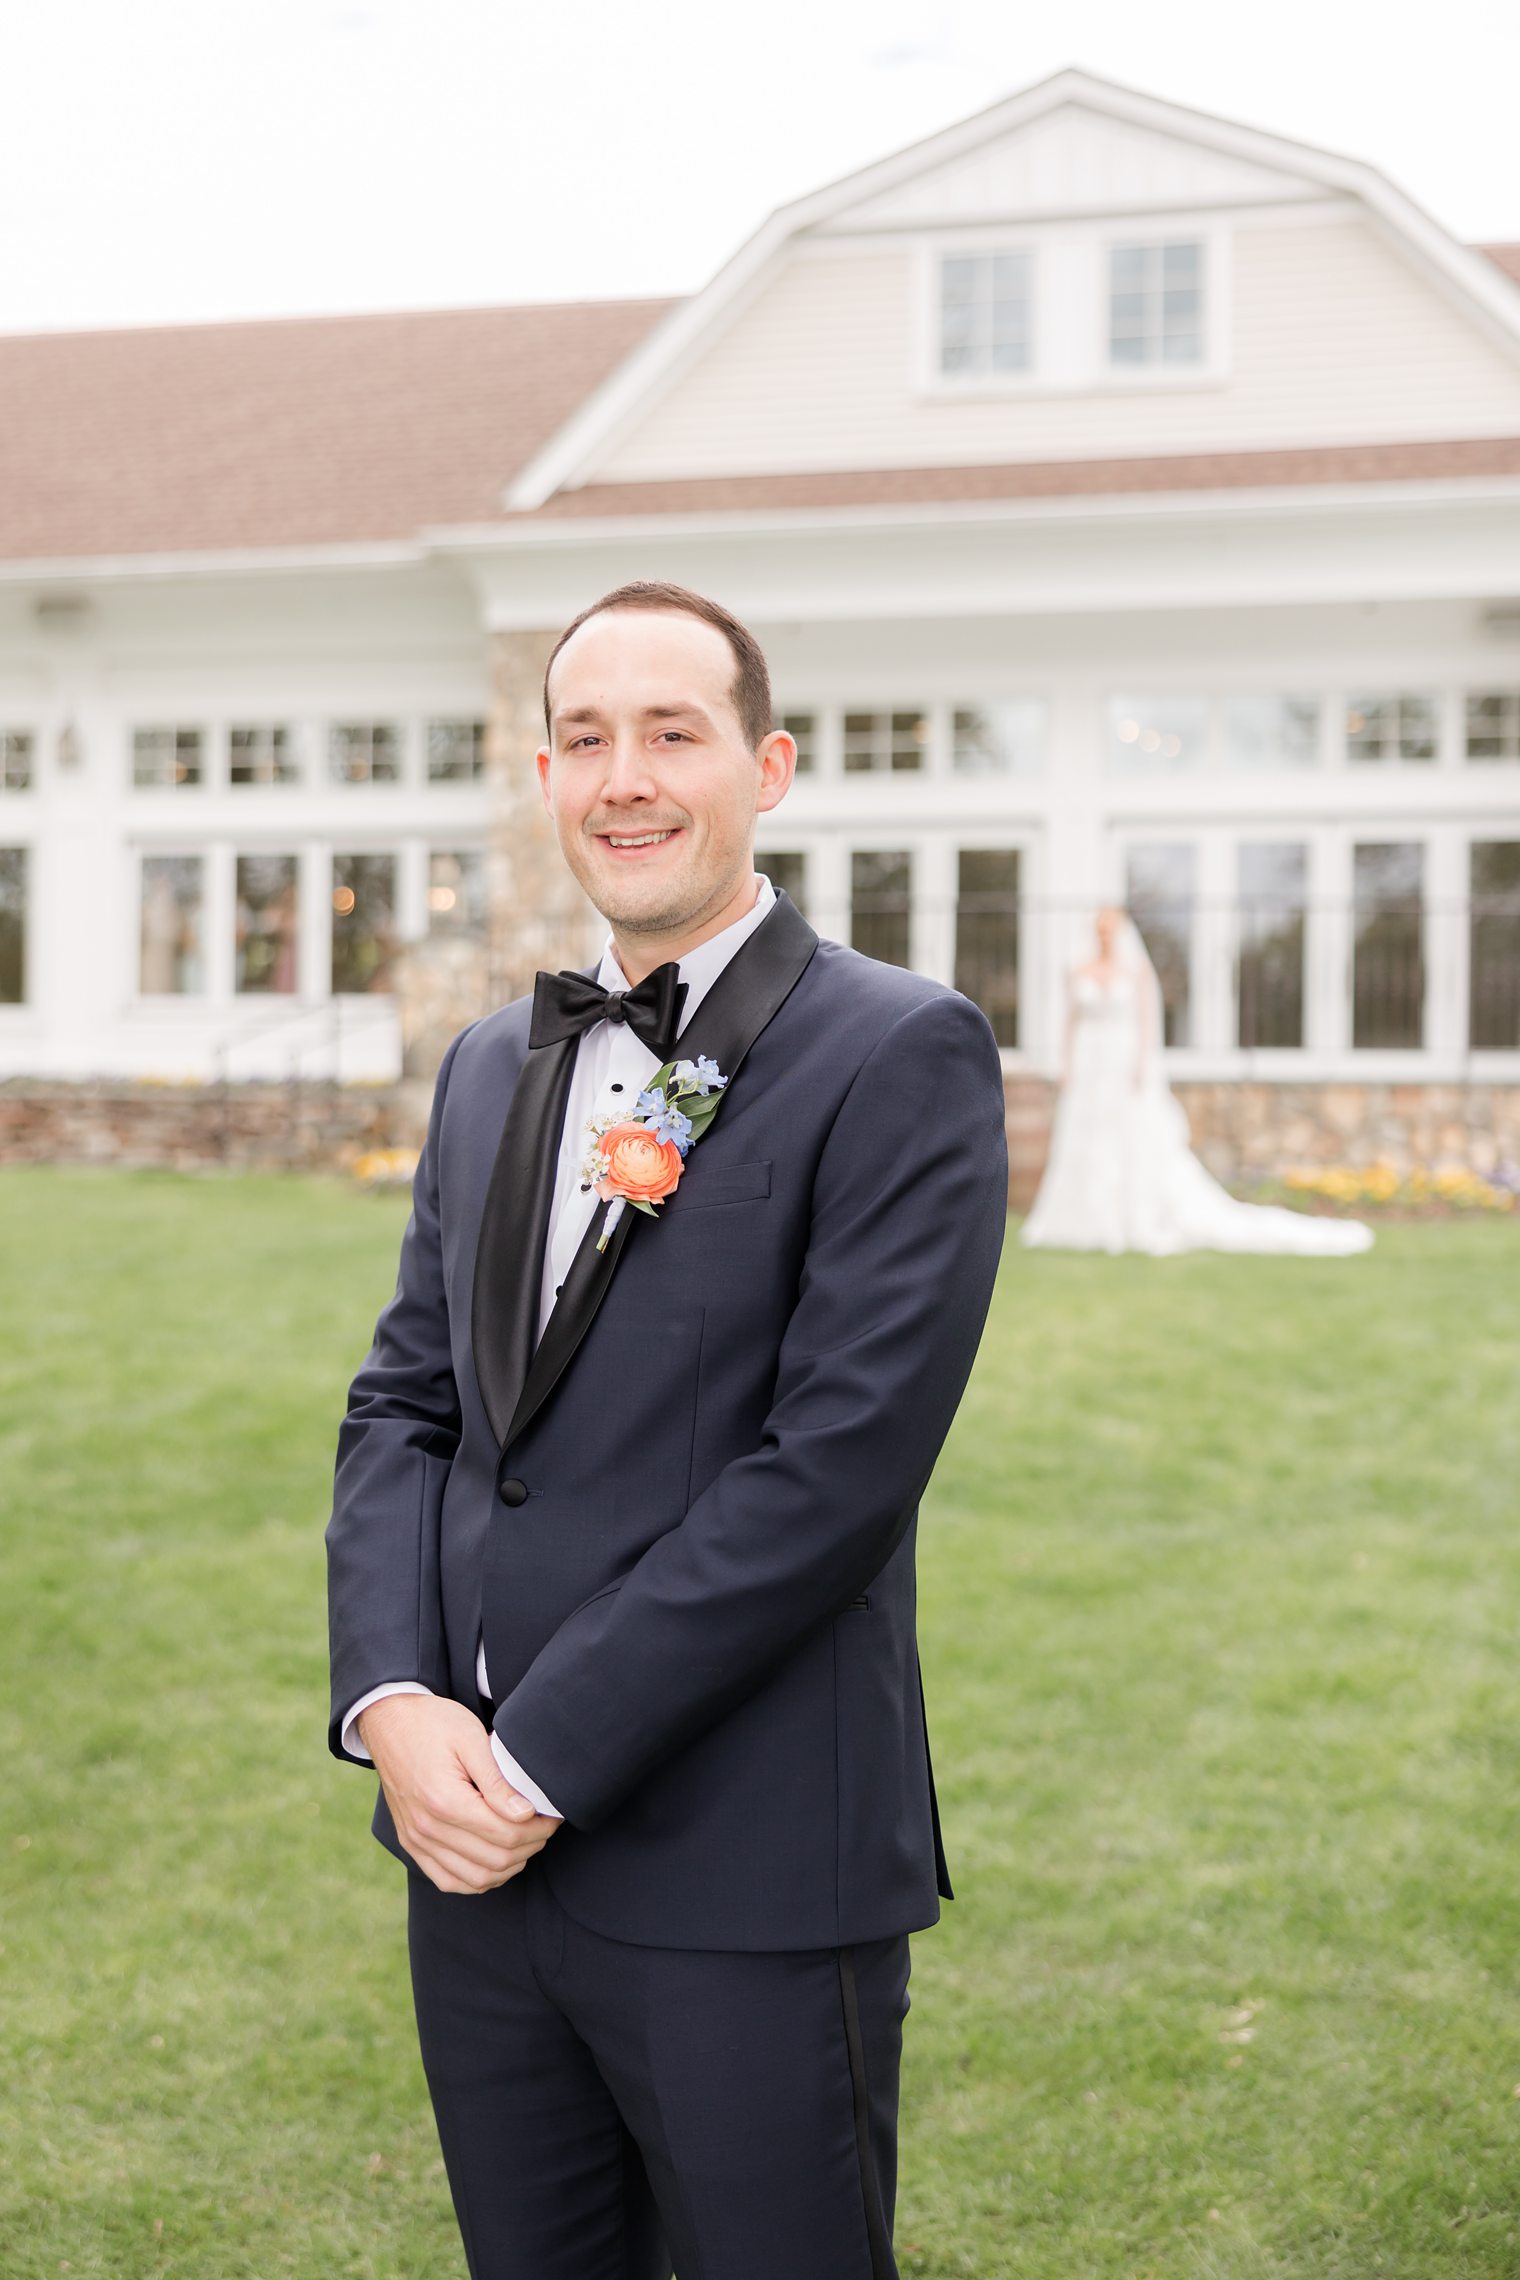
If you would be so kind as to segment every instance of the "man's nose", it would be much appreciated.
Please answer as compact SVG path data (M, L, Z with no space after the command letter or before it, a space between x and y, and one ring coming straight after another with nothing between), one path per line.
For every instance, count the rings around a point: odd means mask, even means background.
M658 788L649 766L648 757L637 738L616 737L612 740L607 757L602 788L604 797L613 802L657 796Z

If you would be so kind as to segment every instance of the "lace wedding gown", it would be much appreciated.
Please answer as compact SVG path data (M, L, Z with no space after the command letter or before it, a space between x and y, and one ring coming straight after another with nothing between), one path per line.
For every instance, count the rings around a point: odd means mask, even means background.
M1281 1207L1246 1204L1227 1194L1192 1152L1186 1115L1166 1084L1152 1039L1160 1034L1160 991L1138 933L1130 923L1117 968L1106 981L1083 971L1073 977L1071 1070L1057 1105L1047 1166L1020 1240L1028 1246L1164 1255L1193 1249L1339 1256L1366 1250L1373 1241L1372 1230L1359 1222L1312 1217ZM1136 1083L1137 1058L1143 1051L1141 1082Z

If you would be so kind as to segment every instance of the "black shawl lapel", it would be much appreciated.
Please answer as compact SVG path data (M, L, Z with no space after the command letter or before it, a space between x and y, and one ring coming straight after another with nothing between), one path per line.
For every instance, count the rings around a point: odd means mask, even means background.
M579 1041L573 1036L527 1052L504 1123L485 1200L477 1245L471 1303L471 1342L476 1377L488 1419L500 1442L523 1385L535 1341L542 1267L563 1118Z
M674 1056L694 1060L702 1053L713 1059L732 1084L748 1051L786 999L812 957L819 938L784 890L778 890L774 906L721 972L678 1040ZM521 1433L553 1389L589 1328L636 1222L647 1216L626 1207L604 1252L595 1247L609 1205L600 1204L569 1268L562 1289L529 1365L502 1446ZM554 1140L543 1143L543 1159L553 1171L559 1125L554 1124ZM661 1211L679 1209L679 1186ZM641 1239L659 1240L658 1221ZM539 1285L536 1273L531 1278L535 1304Z

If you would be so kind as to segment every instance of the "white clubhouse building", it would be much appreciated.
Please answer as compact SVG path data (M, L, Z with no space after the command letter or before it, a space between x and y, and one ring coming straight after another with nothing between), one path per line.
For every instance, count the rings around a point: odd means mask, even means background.
M513 862L544 646L588 599L629 576L673 578L717 595L756 628L803 762L792 794L763 824L762 857L821 929L965 987L987 1007L1015 1071L1059 1065L1065 966L1086 948L1095 901L1129 900L1164 972L1173 1076L1310 1085L1520 1084L1520 248L1462 245L1372 168L1068 71L781 211L691 300L432 313L0 339L0 1078L194 1078L319 1071L383 1080L401 1066L392 971L419 936L482 925L493 881L499 931L533 927L534 866Z

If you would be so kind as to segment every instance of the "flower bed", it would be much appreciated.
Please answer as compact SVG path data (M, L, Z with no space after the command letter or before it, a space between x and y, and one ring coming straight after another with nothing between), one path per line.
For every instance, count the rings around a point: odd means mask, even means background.
M1509 1213L1520 1209L1520 1166L1500 1165L1489 1178L1462 1166L1414 1167L1405 1172L1383 1159L1364 1166L1329 1165L1289 1171L1273 1187L1274 1199L1307 1207L1326 1204L1427 1217L1458 1213Z

